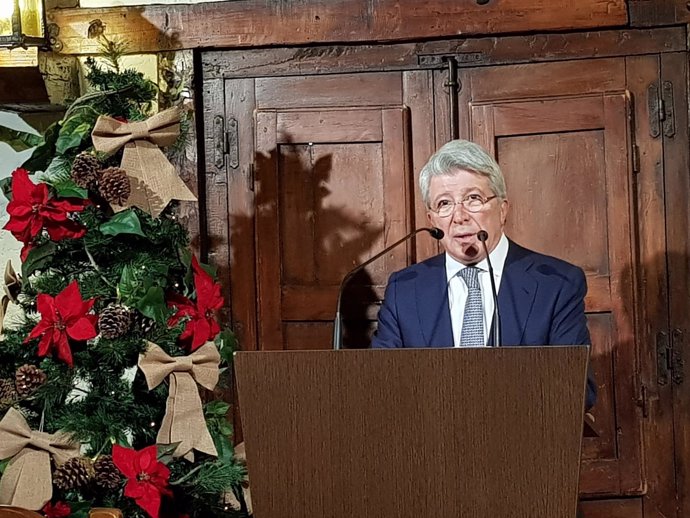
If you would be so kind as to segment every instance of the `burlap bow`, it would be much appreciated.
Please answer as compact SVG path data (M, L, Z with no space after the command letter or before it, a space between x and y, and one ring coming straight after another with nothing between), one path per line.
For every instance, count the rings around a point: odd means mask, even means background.
M17 303L17 299L16 298L21 288L21 283L12 266L11 261L7 261L4 276L4 284L3 289L4 293L0 297L0 334L2 334L4 327L4 320L9 302Z
M114 211L120 211L133 206L137 206L155 218L161 213L172 199L180 200L195 201L196 197L187 187L177 174L174 167L159 148L174 144L179 135L182 109L177 107L165 110L143 121L125 123L107 116L99 116L91 135L94 147L98 151L111 155L124 146L121 168L125 170L130 179L131 193L125 206L111 205Z
M80 445L71 441L67 435L59 433L51 434L31 430L23 415L11 407L0 422L0 459L11 458L0 480L0 504L13 505L33 510L40 510L52 497L51 455L58 465L80 454Z
M166 405L166 412L157 437L157 443L164 444L180 443L173 455L194 461L193 449L212 455L218 454L205 422L200 395L196 383L209 390L213 389L218 382L219 374L220 355L214 343L208 342L188 356L180 357L171 357L156 344L147 341L148 347L146 353L139 356L138 364L145 376L149 390L153 389L169 376L169 393Z

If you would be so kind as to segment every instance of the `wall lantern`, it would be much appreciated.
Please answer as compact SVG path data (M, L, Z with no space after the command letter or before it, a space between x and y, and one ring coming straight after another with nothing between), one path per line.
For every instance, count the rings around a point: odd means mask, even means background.
M35 47L48 48L48 37L46 33L45 0L0 0L0 48Z

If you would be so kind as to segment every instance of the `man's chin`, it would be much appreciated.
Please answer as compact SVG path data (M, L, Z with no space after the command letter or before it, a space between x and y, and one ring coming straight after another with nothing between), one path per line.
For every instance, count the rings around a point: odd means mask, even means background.
M471 244L462 247L457 254L451 254L456 260L464 264L475 264L483 259L483 252L478 244Z

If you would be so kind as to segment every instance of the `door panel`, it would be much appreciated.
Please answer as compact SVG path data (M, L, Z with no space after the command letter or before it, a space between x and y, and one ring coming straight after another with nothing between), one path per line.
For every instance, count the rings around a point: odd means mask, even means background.
M592 412L595 418L592 436L583 438L583 457L580 488L582 494L640 494L645 484L640 457L640 421L635 402L638 386L635 363L636 351L634 284L636 280L633 223L633 199L629 117L631 108L629 95L622 93L592 95L589 91L577 96L554 85L553 96L537 100L522 100L514 86L511 92L517 99L505 99L506 87L499 88L500 100L470 103L472 138L495 154L505 174L511 207L508 217L507 234L521 244L535 250L562 258L584 268L588 283L588 293L585 301L592 338L592 367L599 389L599 399ZM516 83L524 87L526 96L534 95L524 66L515 72L502 70L505 77L518 75ZM547 66L540 66L533 72L536 79L546 73ZM492 91L483 90L481 99L490 99ZM497 73L482 71L483 81ZM567 77L559 77L563 84L569 84ZM560 64L559 73L567 73ZM577 89L578 82L569 85Z
M340 282L350 270L387 245L403 236L411 229L410 192L412 183L407 153L407 111L404 107L364 109L360 108L278 111L260 111L256 114L257 152L267 158L256 172L257 213L256 228L259 340L261 349L300 349L327 348L331 346L332 321ZM400 246L355 276L343 297L344 345L352 347L368 347L380 298L389 273L408 265L408 248ZM349 91L344 104L354 97Z

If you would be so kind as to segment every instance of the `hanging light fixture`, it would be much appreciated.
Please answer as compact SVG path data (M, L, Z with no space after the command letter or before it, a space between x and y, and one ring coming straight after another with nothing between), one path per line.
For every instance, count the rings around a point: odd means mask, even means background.
M45 7L44 0L0 0L0 47L14 48L19 47L25 48L30 47L48 47L48 39L46 32Z

